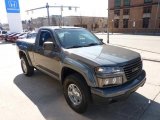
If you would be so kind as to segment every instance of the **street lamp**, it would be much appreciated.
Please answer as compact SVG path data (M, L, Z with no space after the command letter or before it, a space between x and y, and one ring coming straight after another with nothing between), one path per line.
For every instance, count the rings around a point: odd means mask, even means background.
M110 25L109 27L109 21L110 15L113 15L113 12L111 12L111 14L109 9L106 10L108 10L108 14L107 27L107 43L111 42L110 41L109 38L110 40L109 35L109 29ZM114 22L114 19L111 21ZM111 26L112 26L112 25L111 24Z

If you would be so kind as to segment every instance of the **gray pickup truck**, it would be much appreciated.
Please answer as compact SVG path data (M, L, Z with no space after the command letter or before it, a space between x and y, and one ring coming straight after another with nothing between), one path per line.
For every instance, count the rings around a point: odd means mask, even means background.
M140 54L126 49L114 46L104 44L102 40L97 38L94 34L83 28L73 27L60 27L43 27L39 29L36 39L26 40L17 41L18 54L21 60L21 66L23 71L26 76L30 76L33 75L35 69L39 70L51 76L59 81L62 85L65 98L69 106L75 111L79 113L82 113L86 111L88 104L94 101L110 103L111 102L120 100L127 97L132 93L138 89L139 87L143 86L146 80L146 74L142 67L143 67L142 60Z

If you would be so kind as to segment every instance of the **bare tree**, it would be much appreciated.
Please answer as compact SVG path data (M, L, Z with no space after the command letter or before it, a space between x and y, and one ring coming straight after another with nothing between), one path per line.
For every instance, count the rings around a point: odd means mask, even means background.
M0 25L0 30L3 30L3 27L1 26L3 26L1 22Z
M42 18L40 18L40 27L42 27L44 23L44 19Z
M63 17L61 16L56 17L58 18L58 25L61 26L62 26L62 21Z
M91 23L92 26L91 27L93 32L95 30L96 18L94 17L92 17L92 25Z
M79 15L81 16L77 16L77 20L78 20L80 26L83 27L83 16Z
M51 25L56 26L57 24L56 20L56 16L52 16L51 21Z

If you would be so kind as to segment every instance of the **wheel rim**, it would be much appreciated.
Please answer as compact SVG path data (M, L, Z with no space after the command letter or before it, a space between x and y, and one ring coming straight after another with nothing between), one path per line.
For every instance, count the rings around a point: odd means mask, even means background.
M82 96L81 92L78 87L74 84L70 84L68 87L68 94L69 98L74 105L78 105L81 104L82 100Z
M26 72L27 74L27 67L25 62L22 58L22 68L25 74Z

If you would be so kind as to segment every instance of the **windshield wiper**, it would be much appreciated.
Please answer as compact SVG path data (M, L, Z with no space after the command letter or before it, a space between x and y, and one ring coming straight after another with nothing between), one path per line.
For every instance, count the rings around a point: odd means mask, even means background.
M74 48L84 47L85 46L75 45L73 46L67 47L67 49Z
M86 47L99 45L101 44L95 43L91 43L85 46Z
M91 43L87 45L82 45L84 46L80 45L76 45L65 48L67 49L73 48L86 47L99 45L101 45L103 44L95 43Z

